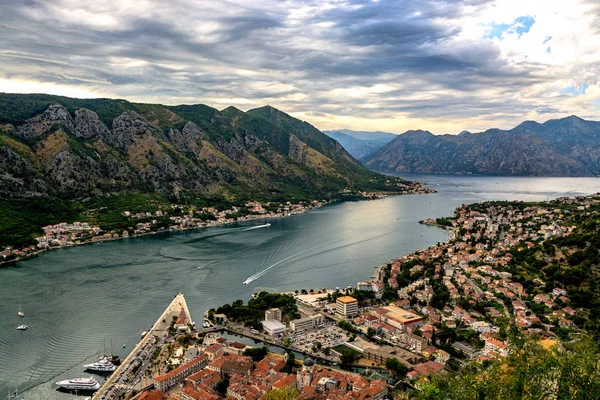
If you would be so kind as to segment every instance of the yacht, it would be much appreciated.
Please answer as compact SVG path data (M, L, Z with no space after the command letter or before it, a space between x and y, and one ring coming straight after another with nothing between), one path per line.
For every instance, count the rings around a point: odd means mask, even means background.
M116 366L112 363L111 363L107 357L105 357L94 363L85 365L84 366L85 370L89 371L100 372L112 372L116 370Z
M57 381L56 385L64 389L70 390L91 391L95 391L99 389L101 385L93 378L89 377L90 378L80 378Z
M20 325L15 329L20 330L27 330L28 328L28 326L24 324L22 325Z

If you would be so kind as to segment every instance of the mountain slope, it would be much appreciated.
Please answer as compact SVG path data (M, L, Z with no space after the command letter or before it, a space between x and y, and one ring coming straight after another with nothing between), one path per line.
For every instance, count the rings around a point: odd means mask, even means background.
M339 142L352 156L358 159L372 153L385 145L395 138L398 135L384 132L368 132L345 130L333 130L331 131L324 131L323 133Z
M525 122L510 130L491 129L481 133L472 134L465 131L459 135L434 135L426 131L409 131L400 135L391 142L375 152L362 158L361 162L372 170L384 172L459 174L478 174L532 176L595 176L600 174L600 123L572 116L562 119L548 121L542 124L531 121Z
M77 215L92 207L107 208L103 199L111 197L123 199L111 203L109 208L128 207L131 202L158 201L164 204L217 205L240 205L250 200L267 201L290 201L339 198L343 195L365 191L401 192L408 190L401 179L393 179L370 171L353 158L337 143L309 124L270 107L243 112L231 106L221 111L202 105L167 106L106 99L76 99L58 96L0 94L0 230L20 229L14 222L16 216L23 216L22 210L31 210L36 216L25 216L32 224L53 223L59 215ZM39 207L40 203L56 207Z

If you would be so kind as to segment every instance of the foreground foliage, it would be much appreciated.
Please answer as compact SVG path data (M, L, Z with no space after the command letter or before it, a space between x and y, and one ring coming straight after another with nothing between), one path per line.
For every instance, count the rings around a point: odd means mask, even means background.
M496 399L500 400L513 399L579 399L584 400L600 398L600 361L598 357L599 345L591 339L586 338L578 342L563 345L554 343L548 347L548 342L542 343L530 339L513 343L514 351L505 360L481 365L470 365L454 373L436 376L428 383L423 383L420 391L413 392L408 398L423 400L447 400L458 399L463 400Z

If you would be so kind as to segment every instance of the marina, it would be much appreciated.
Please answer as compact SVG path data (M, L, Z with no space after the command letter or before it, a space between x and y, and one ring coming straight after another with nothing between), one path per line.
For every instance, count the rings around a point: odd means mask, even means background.
M169 329L168 321L171 321L173 316L178 317L185 315L184 319L193 325L188 307L183 294L179 293L172 301L160 316L149 331L144 335L124 361L104 383L98 392L94 394L93 399L106 398L110 398L123 391L131 391L134 386L128 383L135 381L137 377L134 371L135 365L140 366L148 360L140 361L140 356L143 352L146 357L153 352L153 348L159 343L163 343L165 338L169 333Z

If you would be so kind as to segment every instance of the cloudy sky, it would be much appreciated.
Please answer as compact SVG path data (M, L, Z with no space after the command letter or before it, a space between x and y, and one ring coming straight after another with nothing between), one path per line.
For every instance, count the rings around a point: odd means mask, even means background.
M526 119L543 120L575 114L585 118L600 119L600 3L594 0L476 0L454 1L418 0L296 0L292 1L276 0L122 0L100 1L78 0L0 0L0 92L40 92L79 97L108 97L167 104L204 103L220 109L233 105L244 110L267 104L275 106L322 129L344 128L398 132L416 128L428 129L436 133L457 133L464 129L476 131L492 127L509 128Z

